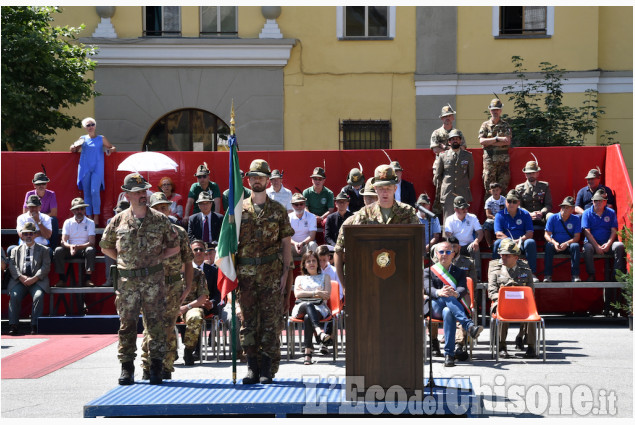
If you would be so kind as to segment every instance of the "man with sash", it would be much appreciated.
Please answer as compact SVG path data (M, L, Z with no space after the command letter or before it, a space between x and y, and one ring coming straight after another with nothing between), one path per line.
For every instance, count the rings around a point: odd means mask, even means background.
M456 322L458 321L475 341L483 330L482 326L476 326L470 317L470 309L463 297L468 294L466 282L466 273L452 263L455 253L451 244L447 241L439 243L436 247L437 264L424 271L424 293L431 298L432 312L428 311L428 301L424 301L424 314L429 314L434 319L442 319L445 337L445 367L454 367Z

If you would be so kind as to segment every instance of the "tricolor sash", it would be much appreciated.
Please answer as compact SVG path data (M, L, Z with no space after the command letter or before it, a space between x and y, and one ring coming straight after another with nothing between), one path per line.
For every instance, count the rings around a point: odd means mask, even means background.
M457 287L456 279L450 274L448 270L443 267L440 263L436 263L435 265L431 267L432 272L446 285L451 287L452 289L456 291ZM471 309L460 296L458 299L463 306L468 316L471 317Z

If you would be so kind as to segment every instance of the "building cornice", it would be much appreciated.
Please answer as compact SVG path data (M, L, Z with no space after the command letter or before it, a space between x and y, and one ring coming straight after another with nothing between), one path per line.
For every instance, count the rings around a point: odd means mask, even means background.
M133 66L190 67L203 66L284 67L289 60L291 49L296 44L296 39L245 39L163 38L112 39L102 38L81 38L79 42L96 46L98 51L94 58L100 67L107 66Z
M415 75L415 83L416 95L420 96L431 95L447 95L451 96L464 95L489 95L493 93L504 93L503 87L512 85L518 81L512 73L506 74L456 74L434 75ZM583 71L581 72L570 72L565 75L562 81L563 93L583 93L586 89L596 90L600 93L633 93L633 82L632 71L617 71L613 72L597 71ZM540 73L526 73L530 83L542 77Z

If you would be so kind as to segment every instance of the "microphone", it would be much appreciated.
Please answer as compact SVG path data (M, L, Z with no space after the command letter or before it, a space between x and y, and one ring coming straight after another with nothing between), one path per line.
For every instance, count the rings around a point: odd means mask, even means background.
M436 216L434 213L420 205L416 205L416 208L421 212L427 216L431 218L435 218Z

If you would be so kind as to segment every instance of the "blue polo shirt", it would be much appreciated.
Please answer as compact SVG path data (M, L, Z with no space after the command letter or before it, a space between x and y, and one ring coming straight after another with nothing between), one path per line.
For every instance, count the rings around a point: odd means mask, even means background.
M517 239L524 235L528 231L533 231L534 229L530 213L526 209L519 207L514 218L511 216L506 208L498 212L495 217L494 224L494 232L503 232L507 236L511 235L513 239Z
M592 201L592 197L595 192L590 189L588 185L579 190L577 194L575 206L580 207L585 210L593 205ZM596 190L602 188L606 191L607 195L607 204L615 206L616 204L615 197L611 189L606 186L600 184Z
M430 243L431 237L428 233L428 218L422 218L417 214L419 221L424 227L425 234L424 239L424 244L426 245ZM438 218L434 217L431 221L430 225L432 236L436 233L441 233L441 229Z
M603 214L599 216L595 213L593 208L586 209L582 215L581 226L582 228L589 229L598 244L602 245L607 242L611 235L612 228L618 228L617 217L615 211L610 208L605 207ZM584 240L588 241L588 237Z
M553 239L559 243L563 243L573 238L576 233L581 233L581 218L573 214L570 215L567 221L562 222L562 213L560 212L553 215L547 220L545 230L551 232Z

